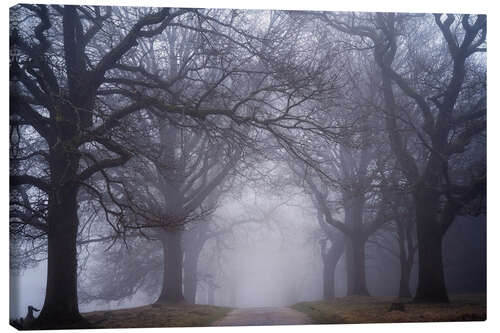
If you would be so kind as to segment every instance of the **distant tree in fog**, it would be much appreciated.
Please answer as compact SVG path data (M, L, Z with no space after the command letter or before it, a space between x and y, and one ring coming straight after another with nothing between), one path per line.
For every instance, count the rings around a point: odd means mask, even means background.
M340 232L332 230L334 227L325 222L322 213L318 212L317 217L322 233L327 236L320 239L320 251L323 264L323 298L326 300L330 300L336 298L335 289L335 274L337 265L345 251L345 246L344 235Z
M415 220L415 216L413 210L413 202L405 189L399 186L397 179L393 179L391 185L391 190L388 194L389 205L393 213L393 218L377 232L371 240L375 244L397 259L399 264L399 280L398 297L405 298L411 298L410 283L411 272L414 265L418 244L416 239ZM393 238L396 242L396 249L394 246Z
M348 295L367 295L365 271L365 243L369 237L390 219L389 210L386 206L386 202L381 194L371 193L372 179L368 173L366 161L369 155L365 152L361 160L354 164L345 159L347 155L337 160L340 164L339 177L335 181L339 182L341 197L337 198L332 198L326 184L322 183L318 185L312 172L304 168L297 172L298 177L303 177L305 184L310 192L316 208L326 222L336 228L346 236L347 289ZM343 211L343 219L336 218L338 210ZM348 155L351 159L354 155Z
M387 204L387 189L386 174L391 171L386 167L382 167L388 157L388 152L378 142L381 138L380 131L380 120L376 112L377 89L373 85L374 80L370 75L370 64L363 57L346 55L350 60L349 68L345 69L346 81L343 88L347 97L327 106L330 110L330 115L337 125L349 129L335 142L318 140L311 144L312 154L316 159L312 162L298 160L289 162L290 167L296 175L297 181L302 183L323 220L335 228L345 236L345 251L347 275L347 295L367 295L365 267L365 247L367 239L385 223L391 219L391 212Z

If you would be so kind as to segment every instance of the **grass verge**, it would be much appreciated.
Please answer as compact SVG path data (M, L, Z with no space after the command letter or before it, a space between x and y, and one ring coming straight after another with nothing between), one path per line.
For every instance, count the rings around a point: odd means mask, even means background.
M481 321L486 320L486 294L468 294L466 295L454 295L450 296L450 303L411 303L409 299L402 299L396 300L391 297L363 297L357 296L337 298L331 301L303 302L293 305L292 308L301 312L307 315L317 324L358 323L384 323L407 322L443 322L454 321ZM404 303L404 311L388 311L394 301Z
M88 321L93 328L140 328L163 327L190 327L209 326L217 320L225 316L232 308L203 305L179 304L163 304L159 305L151 305L133 308L108 311L100 311L85 313L81 314Z

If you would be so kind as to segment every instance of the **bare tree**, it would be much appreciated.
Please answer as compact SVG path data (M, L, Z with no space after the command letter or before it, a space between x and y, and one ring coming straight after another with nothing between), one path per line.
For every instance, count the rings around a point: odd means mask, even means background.
M249 27L239 12L172 9L126 8L75 6L42 6L23 5L14 7L11 12L11 110L13 126L28 127L34 131L33 137L44 143L41 153L28 156L39 159L44 155L45 172L25 173L20 169L11 174L11 183L14 187L29 185L45 193L47 201L48 255L48 280L45 304L38 319L41 326L73 322L81 319L78 309L76 289L76 236L78 228L77 195L82 184L107 168L123 165L133 154L119 130L127 129L120 122L146 109L202 119L219 131L237 124L246 124L272 132L288 146L291 142L288 129L330 131L329 124L323 124L297 111L302 104L335 86L335 80L321 76L329 64L316 57L303 58L296 42L300 24L287 25L284 31L280 26L284 16L274 15L268 26L257 24ZM197 36L196 41L206 40L213 45L201 52L191 44L186 53L191 66L180 68L181 77L191 84L187 88L177 84L177 89L189 89L189 94L179 95L171 86L181 78L168 76L169 72L135 63L145 54L145 49L137 47L144 39L159 40L168 26L191 31ZM216 66L213 76L203 69ZM277 61L285 54L289 57L287 61ZM55 262L56 253L66 254ZM150 47L166 44L151 42ZM246 80L249 75L257 79Z
M485 195L486 174L484 164L475 162L473 172L464 176L462 163L456 162L466 155L471 156L473 147L481 144L486 127L485 68L479 53L486 51L486 15L448 15L437 14L433 17L425 16L418 20L414 16L390 13L361 15L347 14L335 16L322 15L326 22L338 30L361 37L356 42L371 41L375 60L380 69L385 107L385 119L390 145L411 187L415 208L419 249L419 280L415 301L448 301L444 278L442 260L442 238L457 215L477 211L478 200ZM411 129L420 150L413 149L403 139L401 129ZM422 52L429 49L441 56L438 61L431 63L436 58ZM425 27L434 27L429 33ZM484 160L484 155L475 157Z
M152 263L140 266L153 272L143 277L131 273L125 290L111 289L105 296L116 300L135 293L141 286L162 287L157 302L189 300L195 302L197 285L224 287L208 272L198 272L198 260L207 241L232 229L210 221L220 196L229 189L223 182L278 179L267 184L275 189L290 181L280 174L286 162L295 175L291 182L305 189L316 209L324 235L320 248L324 261L324 297L334 298L333 275L344 246L339 233L332 233L331 226L344 235L349 295L367 295L365 265L367 240L386 223L393 222L387 229L397 237L401 270L399 296L409 297L409 278L418 244L418 286L414 301L448 302L442 262L442 238L458 215L478 215L485 211L486 182L485 149L486 123L486 17L482 15L296 12L122 7L23 5L12 6L10 24L10 225L12 267L22 269L43 260L48 260L47 281L44 305L34 328L64 327L83 320L78 309L77 279L95 249L105 244L112 260L135 262L139 253ZM259 174L258 164L272 163L274 169L266 175ZM163 267L161 281L150 264ZM97 287L84 297L90 299L102 291ZM161 242L163 255L154 249ZM130 244L134 253L125 252Z
M14 7L11 11L11 86L10 105L13 125L31 127L34 136L45 142L39 155L44 156L48 173L27 174L21 172L11 174L11 186L30 185L45 193L47 199L48 269L45 301L36 325L47 326L70 323L81 319L78 309L76 286L76 237L78 229L77 195L80 184L97 172L106 168L122 164L130 158L130 153L114 141L110 135L121 119L144 106L140 103L134 102L96 113L96 98L99 87L103 85L107 73L113 70L121 58L136 45L138 39L152 37L159 34L176 17L182 15L185 11L168 9L154 10L136 10L136 18L125 30L123 38L109 42L101 55L91 51L103 41L113 16L112 8L63 6L24 5ZM82 156L78 148L91 144L100 144L114 154L113 158L98 160L87 166L81 164Z

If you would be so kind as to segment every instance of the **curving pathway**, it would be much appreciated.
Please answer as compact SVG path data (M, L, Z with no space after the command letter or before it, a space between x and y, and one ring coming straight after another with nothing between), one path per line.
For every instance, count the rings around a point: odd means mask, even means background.
M257 308L242 308L236 309L230 312L223 318L215 322L212 326L247 326L270 325L302 325L311 324L312 322L306 315L293 309L286 307L259 307Z

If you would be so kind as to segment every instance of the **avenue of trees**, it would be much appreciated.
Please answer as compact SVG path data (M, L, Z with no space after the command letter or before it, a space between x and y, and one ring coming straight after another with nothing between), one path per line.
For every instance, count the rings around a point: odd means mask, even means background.
M265 228L278 214L275 206L227 222L217 211L221 202L236 200L245 186L264 186L271 192L295 191L306 197L303 207L319 230L316 239L323 264L323 298L336 298L334 277L338 261L345 257L347 295L369 295L366 272L367 245L372 241L384 246L380 233L395 236L400 270L399 297L411 297L418 302L448 302L442 248L444 236L457 217L486 213L486 15L304 12L51 5L17 5L10 9L10 213L11 268L22 269L47 259L47 280L44 303L34 327L63 327L82 320L78 303L96 300L120 300L145 290L157 302L198 302L201 287L211 305L217 289L238 287L219 285L225 268L220 252L231 248L231 238L238 229ZM419 270L416 293L409 291L412 268Z

